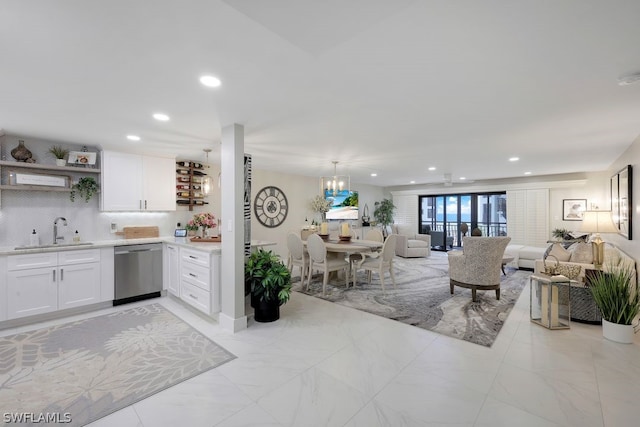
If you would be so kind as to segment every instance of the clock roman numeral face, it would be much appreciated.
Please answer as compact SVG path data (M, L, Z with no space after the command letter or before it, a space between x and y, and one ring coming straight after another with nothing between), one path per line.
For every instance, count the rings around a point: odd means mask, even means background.
M278 187L270 186L260 190L256 196L254 202L254 212L259 222L266 227L273 228L278 226L286 219L288 208L288 203L285 195Z

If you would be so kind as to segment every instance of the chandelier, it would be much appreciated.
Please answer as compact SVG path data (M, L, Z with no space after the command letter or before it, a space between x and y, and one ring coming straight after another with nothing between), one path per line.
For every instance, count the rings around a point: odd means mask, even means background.
M337 174L337 167L338 161L332 161L334 168L334 175L331 177L322 177L322 187L325 191L325 195L336 196L342 192L346 190L348 192L350 188L350 176L341 176Z

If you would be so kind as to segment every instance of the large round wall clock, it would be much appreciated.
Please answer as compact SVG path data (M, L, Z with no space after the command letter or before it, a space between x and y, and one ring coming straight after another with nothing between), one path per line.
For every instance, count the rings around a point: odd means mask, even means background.
M273 228L279 226L286 218L288 210L288 203L285 194L278 188L274 186L267 186L260 190L257 194L254 201L254 212L259 222L266 227Z

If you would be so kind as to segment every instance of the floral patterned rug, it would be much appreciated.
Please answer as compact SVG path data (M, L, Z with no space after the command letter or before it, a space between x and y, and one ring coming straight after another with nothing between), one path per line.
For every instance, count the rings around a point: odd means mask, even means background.
M358 272L358 283L356 287L345 288L343 279L331 282L327 286L326 296L322 296L322 275L315 275L308 291L300 282L298 277L293 278L292 289L310 295L343 305L484 346L491 346L495 340L516 301L527 284L531 272L506 268L507 275L501 275L501 300L496 300L495 291L478 291L478 302L471 301L471 290L458 287L454 288L454 295L450 294L447 253L433 251L429 258L407 258L395 257L393 262L397 288L393 288L388 272L385 276L386 293L382 292L378 274L374 273L372 283L367 285L366 274L363 270Z
M0 412L13 416L29 416L21 420L36 423L82 426L169 387L234 359L233 355L194 329L158 304L151 304L110 314L0 338Z

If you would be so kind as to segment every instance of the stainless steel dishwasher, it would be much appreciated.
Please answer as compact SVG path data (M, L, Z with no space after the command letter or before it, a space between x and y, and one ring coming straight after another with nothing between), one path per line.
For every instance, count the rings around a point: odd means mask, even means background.
M115 265L115 296L114 305L122 304L148 298L159 297L162 290L162 243L143 244L120 246L114 247Z

